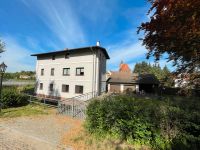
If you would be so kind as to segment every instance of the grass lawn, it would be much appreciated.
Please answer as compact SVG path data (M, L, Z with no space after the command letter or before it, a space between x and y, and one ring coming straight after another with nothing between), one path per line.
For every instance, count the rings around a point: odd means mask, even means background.
M2 109L2 111L0 113L0 118L6 118L19 117L24 116L41 115L50 114L52 113L54 109L53 108L49 108L46 106L38 104L31 104L33 103L29 104L25 106L13 108Z

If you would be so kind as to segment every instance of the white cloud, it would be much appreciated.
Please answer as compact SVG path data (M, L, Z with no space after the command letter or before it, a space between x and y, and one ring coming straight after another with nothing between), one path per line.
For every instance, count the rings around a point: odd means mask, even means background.
M109 20L109 24L114 14L116 15L116 11L118 2L115 0L94 0L79 0L75 2L74 3L74 4L79 14L89 21L89 22L98 26L100 25L101 27L98 28L102 28L102 26L105 26L108 22ZM80 3L80 5L77 5L77 3Z
M135 58L139 57L140 56L144 56L147 51L145 49L141 44L142 43L138 42L136 43L125 45L120 45L113 50L111 50L111 60L109 62L110 64L114 64L118 62L120 61L118 60L123 60L127 62L134 59Z
M121 61L122 60L127 63L132 65L130 67L134 66L135 63L139 57L145 57L145 55L147 51L142 45L140 41L135 43L133 42L124 42L120 44L118 44L111 46L107 49L109 49L110 58L112 58L108 61L109 69L112 69L118 67L118 66Z
M31 0L27 2L27 1L22 0L23 3L38 15L41 19L46 25L56 36L62 43L63 45L68 46L74 46L77 44L84 43L86 40L80 24L74 12L73 12L69 2L65 0L48 1L44 0Z
M8 36L4 36L6 37L3 37L4 41L6 44L6 51L3 53L1 53L1 57L0 59L1 63L3 60L8 67L7 70L7 72L14 72L24 70L34 70L35 64L31 62L34 62L34 58L30 56L31 52L24 47L20 45L18 41L17 41L13 38Z
M108 46L109 53L110 57L110 59L108 62L108 70L118 70L120 62L123 61L129 65L130 69L133 69L136 63L141 63L139 62L146 61L147 63L154 64L155 62L153 59L155 58L151 57L150 59L146 59L146 53L148 52L142 44L142 42L140 41L133 42L134 40L134 36L133 38L131 34L127 34L125 41L122 42L117 44ZM162 69L165 65L172 71L175 69L172 65L172 62L167 62L167 56L165 53L158 62L160 65Z
M29 47L32 47L30 48L41 52L45 52L45 50L40 46L41 44L39 43L41 42L31 37L26 37L26 42Z

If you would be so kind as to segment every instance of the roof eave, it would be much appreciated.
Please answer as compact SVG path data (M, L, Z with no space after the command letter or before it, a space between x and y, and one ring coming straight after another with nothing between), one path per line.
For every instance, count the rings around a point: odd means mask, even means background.
M31 56L40 56L49 55L61 53L68 52L76 50L84 49L88 49L92 47L92 48L98 49L97 48L99 49L100 47L101 51L102 49L106 57L106 59L110 59L110 58L105 48L98 46L92 46L90 47L87 47L77 48L65 50L56 51L52 52L42 53L35 54L31 54Z

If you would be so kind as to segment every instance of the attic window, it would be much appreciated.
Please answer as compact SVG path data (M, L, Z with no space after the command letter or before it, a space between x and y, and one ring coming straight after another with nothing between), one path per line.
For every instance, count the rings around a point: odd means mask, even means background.
M69 53L66 53L65 55L65 59L69 59Z
M52 58L52 60L55 60L55 55L53 55Z

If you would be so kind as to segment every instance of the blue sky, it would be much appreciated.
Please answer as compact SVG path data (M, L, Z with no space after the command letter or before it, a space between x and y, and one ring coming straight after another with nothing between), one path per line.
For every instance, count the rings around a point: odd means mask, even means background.
M96 41L101 41L101 46L106 48L111 58L108 62L107 70L114 70L118 69L119 64L122 60L130 65L131 70L133 68L136 62L140 62L145 59L145 53L148 51L141 45L141 41L137 40L143 35L137 35L137 28L142 21L147 21L148 17L146 14L150 4L145 0L136 0L138 1L130 0L11 0L13 1L0 0L0 18L1 22L0 27L0 37L6 44L6 52L2 53L0 60L5 62L8 66L8 72L12 72L24 70L34 70L36 59L30 56L31 54L36 53L52 51L57 50L61 50L65 48L73 48L85 46L91 46L96 45ZM160 65L163 66L166 64L166 60L161 58ZM147 61L153 64L153 58Z

